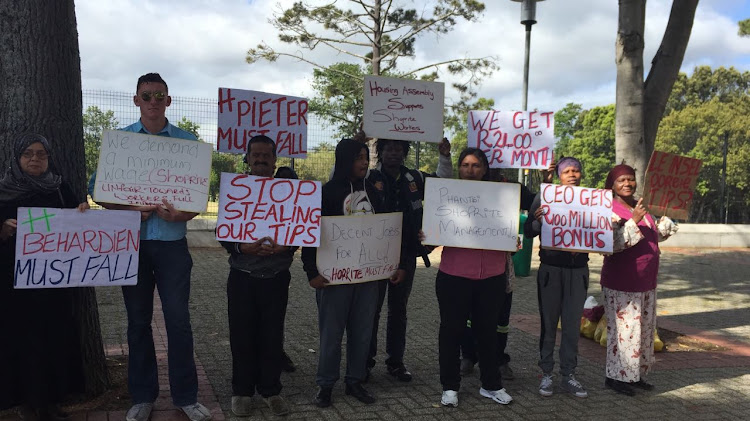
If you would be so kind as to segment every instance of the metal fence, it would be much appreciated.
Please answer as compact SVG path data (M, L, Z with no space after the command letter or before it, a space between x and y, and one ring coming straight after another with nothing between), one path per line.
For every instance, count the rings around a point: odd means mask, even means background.
M334 128L325 125L322 119L313 114L308 114L308 160L296 160L295 164L289 158L279 158L277 166L294 166L301 178L325 181L332 168L333 156L333 148L326 148L324 144L334 145L337 141ZM203 141L216 145L217 129L218 98L201 98L172 96L171 105L167 108L166 115L170 122L176 125L184 118L198 126L197 133ZM83 107L84 113L89 107L96 106L103 112L112 111L119 127L123 127L137 121L140 116L139 110L133 103L133 93L96 90L83 90ZM206 214L210 216L215 215L217 211L217 203L210 200ZM235 170L239 173L245 169L238 166ZM237 164L242 165L238 157Z

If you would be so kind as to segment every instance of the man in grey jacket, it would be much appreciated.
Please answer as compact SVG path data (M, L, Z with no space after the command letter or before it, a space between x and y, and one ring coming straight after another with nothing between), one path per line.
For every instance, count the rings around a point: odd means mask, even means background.
M283 334L290 279L290 268L296 248L279 245L271 237L264 237L253 243L221 242L229 253L230 272L227 285L228 311L233 370L232 377L233 393L231 407L233 413L238 416L249 416L252 406L251 398L257 390L275 415L289 414L289 404L279 395L282 388L280 380L283 360ZM273 177L276 160L276 146L272 139L261 135L249 140L245 161L250 169L250 174L262 177Z

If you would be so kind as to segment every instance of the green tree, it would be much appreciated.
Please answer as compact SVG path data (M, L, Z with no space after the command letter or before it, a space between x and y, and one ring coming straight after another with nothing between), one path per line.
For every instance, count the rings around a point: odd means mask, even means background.
M324 183L328 181L335 161L335 146L329 143L323 142L309 150L307 159L299 160L295 160L295 169L300 179L315 180L320 181Z
M104 112L96 106L89 106L83 114L83 130L85 157L86 173L86 180L88 180L96 169L98 164L99 154L101 146L102 134L104 130L116 130L119 124L112 110L108 110Z
M481 97L470 104L466 99L461 100L453 107L449 108L448 112L445 118L444 123L446 130L454 134L450 137L452 158L454 171L454 177L457 176L458 163L457 160L462 150L467 147L468 129L468 112L472 110L492 110L495 104L493 99Z
M582 104L568 103L561 109L556 112L554 116L554 124L555 122L554 133L555 137L559 139L556 145L556 151L566 150L568 143L574 136L576 132L582 129L580 117L583 111Z
M739 22L738 23L738 35L744 37L750 36L750 19L746 19Z
M183 116L181 120L177 122L176 126L185 131L192 133L199 141L203 141L198 131L201 126L184 116Z
M558 144L556 151L556 157L573 156L579 159L583 165L583 172L582 185L589 187L603 188L606 177L615 160L615 105L611 105L595 107L589 110L584 110L576 117L574 127L579 127L569 139L562 145ZM577 104L568 104L566 113L575 110Z
M345 113L338 109L336 100L327 106L323 102L342 94L352 94L366 72L375 75L397 74L401 77L411 77L433 80L443 71L464 76L462 81L453 85L465 97L473 97L482 79L490 75L497 69L496 58L490 57L450 59L408 70L396 68L400 58L415 58L415 43L418 37L429 33L444 35L451 31L459 19L474 22L484 10L484 4L475 0L436 0L418 9L405 8L399 0L349 0L350 9L340 8L333 2L320 6L312 5L302 1L295 2L292 7L274 15L270 22L279 30L279 40L295 47L294 52L277 51L263 42L247 52L246 61L251 64L263 59L274 63L279 57L286 57L312 64L320 73L314 75L321 87L315 90L323 93L318 110L322 114L329 113L329 121L347 135L355 133L358 125L352 115L361 114L361 102L356 113L347 108ZM354 65L350 67L341 64L325 65L307 57L299 48L312 51L323 45L338 53L348 55L365 66ZM347 106L356 105L356 99L343 104Z
M747 95L750 89L750 71L741 72L733 67L728 68L722 67L713 70L710 66L697 66L689 77L684 73L679 74L667 103L665 115L675 110L680 110L688 106L693 106L708 102L715 98L722 102L729 102L736 98Z

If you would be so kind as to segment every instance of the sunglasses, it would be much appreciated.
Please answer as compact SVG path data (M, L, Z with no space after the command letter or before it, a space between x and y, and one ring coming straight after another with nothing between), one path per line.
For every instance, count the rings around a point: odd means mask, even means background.
M152 98L155 98L157 102L160 102L164 100L167 96L166 92L156 91L153 92L145 91L140 94L141 99L146 102L150 102Z
M35 156L37 157L36 158L40 160L44 160L48 159L49 155L46 150L40 150L36 151L30 150L26 150L20 155L23 157L27 159L31 159Z

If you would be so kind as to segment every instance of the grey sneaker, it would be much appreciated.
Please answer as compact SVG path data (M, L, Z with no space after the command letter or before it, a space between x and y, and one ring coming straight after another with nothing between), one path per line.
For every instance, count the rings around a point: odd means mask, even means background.
M197 402L193 404L181 407L182 410L187 416L191 421L206 421L211 420L211 415L209 410L204 406Z
M153 407L153 403L140 403L132 406L128 411L126 415L126 421L147 421L151 414Z
M577 397L582 398L587 398L588 394L581 384L578 382L573 374L563 377L560 385L562 389L568 392L573 394Z
M234 415L242 417L244 416L248 416L251 414L252 404L252 398L248 396L232 396L231 403L231 410Z
M553 378L552 374L544 373L540 384L539 391L540 395L546 397L552 396L553 392Z
M286 415L290 413L290 407L285 399L278 395L274 395L264 399L266 403L274 415L279 416Z

